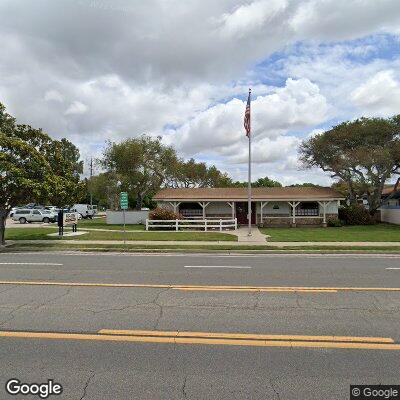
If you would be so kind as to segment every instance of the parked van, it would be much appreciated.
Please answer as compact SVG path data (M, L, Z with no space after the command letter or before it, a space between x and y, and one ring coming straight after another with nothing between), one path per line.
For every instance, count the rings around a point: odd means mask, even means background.
M78 212L82 217L82 218L86 219L88 218L92 219L95 214L95 211L91 205L85 204L75 204L71 209L70 211L74 212Z
M17 209L14 213L12 218L14 221L18 221L22 224L33 222L41 222L45 223L54 222L57 220L57 215L48 210L40 209Z

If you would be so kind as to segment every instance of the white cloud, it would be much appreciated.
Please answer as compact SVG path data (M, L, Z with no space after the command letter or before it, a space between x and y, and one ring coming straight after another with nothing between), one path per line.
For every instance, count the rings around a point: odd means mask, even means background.
M88 106L83 103L78 101L74 101L67 109L64 114L67 115L78 115L85 114L88 110Z
M357 87L351 94L351 99L355 104L355 105L364 110L370 115L381 115L386 116L399 113L400 109L400 81L396 80L394 71L387 70L379 72L364 83Z
M56 90L47 90L44 96L44 100L47 101L53 101L62 103L64 100L64 99L61 93Z
M328 106L325 98L319 92L318 86L305 79L293 80L289 78L283 88L275 88L273 92L264 96L258 96L252 103L252 133L255 142L254 146L257 146L258 141L264 138L275 138L290 130L301 129L323 122L327 116ZM239 143L244 142L243 117L245 102L238 99L233 99L225 104L218 104L198 114L191 120L175 131L170 133L169 141L176 144L181 151L188 155L194 155L206 152L216 153L226 156L238 155L237 146L243 146Z
M288 0L260 0L238 6L233 12L224 14L221 19L221 25L220 30L223 37L230 38L238 38L259 32L262 27L267 24L271 24L272 20L277 17L288 7Z
M332 120L350 118L365 113L387 113L398 108L398 75L378 77L381 71L399 71L400 65L398 56L378 58L376 42L360 43L334 43L378 33L400 33L400 2L396 0L204 0L200 1L154 0L133 3L128 0L101 1L79 0L43 0L24 4L11 0L1 0L0 5L0 32L3 48L0 53L1 99L20 122L43 128L55 137L66 136L80 146L86 155L98 151L105 139L117 140L145 133L164 136L164 140L174 144L186 156L202 157L239 176L245 175L242 164L232 164L245 146L243 127L244 96L249 85L254 89L253 109L254 158L261 163L255 165L255 173L264 176L265 165L283 180L311 175L323 179L315 172L294 172L296 139ZM276 51L282 52L276 65L254 70L255 66ZM361 62L350 61L351 57L370 57L369 61Z

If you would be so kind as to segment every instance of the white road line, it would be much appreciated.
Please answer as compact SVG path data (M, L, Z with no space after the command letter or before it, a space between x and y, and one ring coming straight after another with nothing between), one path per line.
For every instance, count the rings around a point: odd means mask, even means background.
M52 263L34 262L0 262L0 265L37 265L56 266L63 266L63 264L59 263Z
M234 269L250 269L253 267L247 266L212 266L208 265L206 266L184 266L184 268L217 268Z
M400 270L400 268L396 267L392 267L390 268L386 268L386 270Z

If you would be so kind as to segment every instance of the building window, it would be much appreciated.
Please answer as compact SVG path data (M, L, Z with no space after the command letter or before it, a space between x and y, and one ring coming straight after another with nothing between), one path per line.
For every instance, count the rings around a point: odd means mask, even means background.
M319 216L319 206L317 202L301 202L296 208L296 216Z

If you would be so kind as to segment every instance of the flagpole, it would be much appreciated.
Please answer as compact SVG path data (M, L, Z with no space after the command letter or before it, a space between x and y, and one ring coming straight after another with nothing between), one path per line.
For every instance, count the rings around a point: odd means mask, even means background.
M248 236L252 236L251 222L252 213L251 200L252 196L251 181L251 124L249 120L249 128L250 126L248 137L249 152L248 157ZM249 99L251 95L251 90L249 87Z

